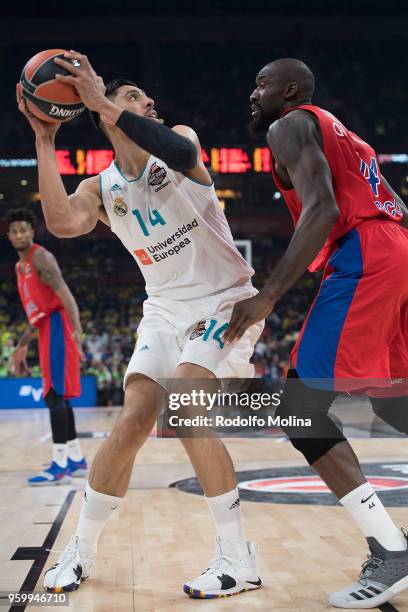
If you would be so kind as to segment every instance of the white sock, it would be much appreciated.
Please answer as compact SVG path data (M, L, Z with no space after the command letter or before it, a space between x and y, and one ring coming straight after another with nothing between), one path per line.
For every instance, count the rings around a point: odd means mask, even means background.
M81 451L79 440L80 439L76 438L72 440L68 440L67 444L67 448L68 456L72 460L77 462L82 460L83 459L83 455Z
M53 443L52 448L52 460L56 463L62 468L67 468L67 445L58 443L59 444Z
M366 482L355 489L340 499L340 502L350 513L366 537L373 537L386 549L392 551L399 551L407 549L407 543L401 531L397 528L370 484Z
M77 529L75 535L81 539L86 540L90 547L96 550L98 541L100 534L113 510L117 508L122 498L113 496L98 492L91 488L88 481L86 486L85 495L83 500Z
M243 553L247 551L242 525L239 494L237 487L235 489L220 495L212 497L205 497L215 523L217 535L221 540L227 540L233 543L236 549Z

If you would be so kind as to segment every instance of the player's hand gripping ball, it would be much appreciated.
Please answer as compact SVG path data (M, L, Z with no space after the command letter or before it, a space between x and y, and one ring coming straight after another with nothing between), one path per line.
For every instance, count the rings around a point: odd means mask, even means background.
M20 81L22 95L26 102L27 108L35 117L49 123L69 122L79 116L83 111L85 107L75 89L71 84L62 82L55 78L56 73L67 75L70 73L53 61L57 57L71 62L74 66L79 67L81 63L76 59L68 60L64 57L65 49L50 49L38 53L29 60L23 69Z

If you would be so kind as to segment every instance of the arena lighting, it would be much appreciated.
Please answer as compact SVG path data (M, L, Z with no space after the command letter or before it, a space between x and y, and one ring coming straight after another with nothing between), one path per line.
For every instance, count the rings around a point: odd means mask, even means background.
M242 197L242 192L231 189L216 189L216 193L219 198L229 199Z
M206 166L215 174L244 174L248 173L271 174L271 151L266 147L212 147L202 149L202 158ZM57 149L56 154L59 171L63 175L71 175L88 176L98 174L107 168L113 160L113 151L109 149L89 149L79 148L77 149ZM34 158L0 158L0 169L36 167L38 161ZM378 154L379 164L391 163L408 164L408 154L397 153L399 154ZM232 196L223 195L222 197L237 197L236 195Z
M32 202L36 202L41 200L40 193L38 192L32 192L29 197L30 201Z
M37 167L37 158L21 158L17 159L9 158L0 159L0 168L10 168L33 167Z

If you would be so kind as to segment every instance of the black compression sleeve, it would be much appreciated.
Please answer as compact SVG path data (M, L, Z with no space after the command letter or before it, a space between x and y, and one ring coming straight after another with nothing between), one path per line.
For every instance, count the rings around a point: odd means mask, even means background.
M139 146L151 154L165 162L172 170L183 172L193 169L197 163L197 152L193 142L189 139L182 136L165 126L151 119L146 118L125 110L121 114L116 124L125 134Z

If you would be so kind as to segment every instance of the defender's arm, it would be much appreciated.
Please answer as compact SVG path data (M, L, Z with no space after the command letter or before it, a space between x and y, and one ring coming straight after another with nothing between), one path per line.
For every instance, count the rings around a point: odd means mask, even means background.
M279 166L286 169L295 190L302 203L302 211L289 245L282 259L273 271L264 288L264 292L272 298L275 303L298 279L320 251L339 215L339 210L335 199L329 165L321 147L318 128L312 117L302 111L293 111L289 116L274 123L269 130L267 141Z
M235 304L229 326L224 335L224 340L230 342L241 337L250 326L268 316L272 310L276 301L294 284L319 252L338 217L339 211L334 195L330 170L327 160L321 147L318 129L313 119L302 111L293 111L289 116L274 123L268 132L268 143L279 166L285 170L302 203L302 212L287 250L258 295Z

